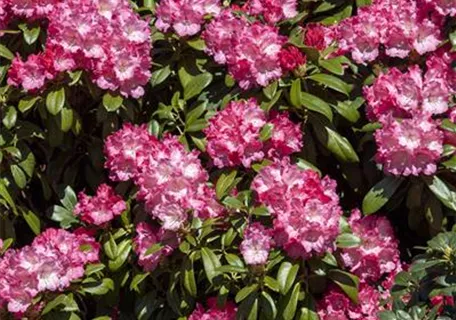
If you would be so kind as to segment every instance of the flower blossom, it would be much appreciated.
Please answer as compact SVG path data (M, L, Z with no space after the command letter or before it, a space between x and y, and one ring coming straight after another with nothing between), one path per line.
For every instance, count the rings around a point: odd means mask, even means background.
M292 71L305 64L306 62L306 56L304 56L298 48L293 46L289 46L291 47L284 48L280 51L279 55L280 63L281 66L284 71Z
M250 224L244 231L244 238L240 246L240 250L244 259L247 264L252 265L264 265L267 261L271 247L272 238L272 234L271 230L266 229L261 223L255 222L257 223Z
M210 15L218 15L221 10L220 0L161 0L157 6L156 11L157 18L156 25L159 30L166 32L171 28L181 37L195 35L201 30L201 26L204 22L205 16Z
M332 28L324 26L320 24L308 24L305 30L304 40L304 44L309 47L312 47L320 51L324 50L330 46L335 40L336 35L334 30Z
M348 221L353 234L361 239L361 243L359 247L349 248L342 249L341 257L344 265L350 272L356 275L363 281L378 281L381 276L395 272L398 267L400 268L400 262L398 246L391 223L385 217L375 216L374 215L361 218L361 212L358 210L354 210L351 215Z
M357 304L352 301L337 287L333 286L330 289L319 302L317 306L318 314L321 320L371 320L378 320L378 313L382 311L381 302L381 295L377 290L364 283L361 282L358 296L359 304Z
M277 23L282 20L294 18L298 14L297 7L297 0L249 0L245 5L248 13L252 15L263 15L264 19L269 23L273 24Z
M357 15L344 20L339 24L333 27L339 47L344 52L350 52L354 61L363 64L375 60L380 54L380 46L385 47L385 54L390 57L406 58L412 50L422 55L436 50L443 39L441 32L443 21L442 17L430 16L427 8L416 1L402 0L385 0L376 2L372 5L359 8Z
M294 258L300 257L305 259L315 255L320 255L334 250L334 241L339 233L339 222L342 212L339 203L339 198L336 192L336 182L327 177L320 179L317 173L311 170L301 170L295 165L291 164L288 158L284 159L262 169L252 182L252 188L258 195L258 201L268 207L273 216L273 227L276 243L284 248L289 255Z
M272 113L270 122L267 122L266 114L260 107L255 99L252 98L248 100L233 101L223 110L210 119L208 127L204 130L207 140L207 151L213 160L215 165L219 168L242 165L248 168L255 162L261 161L265 156L272 159L287 156L295 152L300 151L303 145L302 138L302 134L299 125L292 122L289 118L287 113ZM260 139L260 135L262 128L267 124L272 126L272 133L270 138L265 142Z
M375 132L375 138L378 148L376 157L376 161L383 165L384 171L395 175L402 175L406 176L413 175L417 176L421 174L427 175L431 175L435 173L437 168L436 164L440 157L443 151L443 134L438 128L436 123L431 119L417 117L410 119L395 120L390 114L382 119L383 127Z
M426 4L430 6L440 14L444 16L448 15L452 17L456 16L456 1L454 0L424 0Z
M81 220L89 224L100 226L112 220L117 216L121 215L124 210L126 210L126 204L121 197L116 194L113 188L105 184L103 184L98 187L96 195L92 197L88 196L83 192L79 192L79 201L76 205L74 211L76 215L81 217Z
M0 260L0 268L2 272L0 276L0 305L6 304L9 312L19 315L26 312L35 297L42 293L60 291L68 287L72 281L81 278L84 274L84 268L86 264L98 261L99 245L94 238L83 231L77 231L73 233L60 229L48 229L36 237L31 245L18 250L9 249Z
M259 86L264 87L273 81L279 79L285 71L281 69L280 60L280 54L282 47L286 42L286 38L280 35L276 27L265 25L259 22L250 22L244 17L237 18L230 10L225 10L208 25L202 36L205 41L207 46L205 50L207 54L214 57L215 61L221 64L226 64L230 74L238 83L241 88L245 90Z
M16 15L37 18L46 17L49 21L46 44L43 52L29 57L25 62L18 56L13 61L13 66L9 73L8 84L16 86L21 86L27 91L33 91L43 88L48 81L56 78L59 73L79 69L87 71L93 82L103 89L107 90L118 91L123 95L138 98L144 94L143 86L147 83L151 75L149 70L151 63L150 52L151 48L150 31L147 21L143 21L130 7L127 0L86 0L82 6L80 1L73 0L57 2L40 7L40 3L51 3L51 1L15 1L11 9Z
M218 307L216 298L208 298L207 301L208 308L206 311L202 305L198 303L195 310L193 312L188 318L188 320L215 320L213 319L222 320L235 320L236 318L237 308L235 304L229 301L224 304L226 305L222 307Z
M147 272L153 271L158 265L164 257L169 256L178 245L179 240L176 235L163 229L154 228L145 222L141 222L136 227L136 231L137 235L134 239L134 249L138 256L138 264ZM147 255L147 252L155 244L160 245L160 249Z

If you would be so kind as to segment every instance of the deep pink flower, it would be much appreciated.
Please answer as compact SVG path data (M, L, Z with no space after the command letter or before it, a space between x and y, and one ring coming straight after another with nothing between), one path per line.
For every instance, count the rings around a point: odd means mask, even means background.
M288 71L292 71L306 63L306 57L297 47L291 46L290 47L284 48L281 50L279 54L280 64L283 70Z
M250 265L264 265L267 261L271 247L272 239L272 230L266 229L261 223L257 222L249 225L244 231L244 238L239 248L246 263Z
M443 151L443 134L438 128L434 120L425 118L417 117L410 119L397 120L390 116L386 116L381 119L383 127L375 132L375 138L378 148L376 159L377 162L383 165L384 171L395 175L432 175L437 170L437 163Z
M126 210L126 204L121 197L116 194L113 188L105 184L103 184L98 187L96 195L92 197L88 196L83 192L79 193L79 201L75 207L74 211L75 215L80 216L81 220L89 224L100 226L112 220L117 216L121 215L124 210Z
M265 154L268 158L273 159L277 158L279 159L291 155L292 153L299 152L303 146L303 137L300 124L296 124L291 121L287 112L277 113L279 112L273 112L268 123L273 126L271 138L265 142Z
M245 5L249 14L254 15L263 15L264 19L269 23L274 24L281 20L290 19L294 17L298 14L297 7L297 0L249 0Z
M326 177L321 180L317 173L311 170L301 170L295 165L291 165L289 158L284 159L262 169L252 182L252 189L257 192L259 201L268 207L274 218L274 231L276 243L284 248L290 256L295 258L300 257L305 258L330 252L334 249L334 241L339 233L339 222L342 212L339 203L339 198L336 192L336 182Z
M208 308L206 311L201 304L198 303L195 310L193 312L188 318L188 320L235 320L236 318L237 308L235 304L229 301L222 307L217 307L217 298L208 298L207 303Z
M27 61L24 62L19 56L15 57L8 72L8 84L14 86L22 85L25 90L33 92L38 90L44 87L45 83L55 77L55 72L43 53L38 54L33 54L28 57Z
M356 274L362 281L378 281L382 275L391 273L397 269L398 265L400 265L398 245L393 229L389 221L385 217L375 216L374 215L361 218L361 212L358 210L354 210L351 215L348 221L354 235L361 239L361 243L359 247L342 249L341 257L344 265L351 273Z
M304 43L307 46L315 48L320 51L325 49L329 47L333 43L335 39L335 34L334 30L329 27L324 26L319 24L308 24L305 30Z

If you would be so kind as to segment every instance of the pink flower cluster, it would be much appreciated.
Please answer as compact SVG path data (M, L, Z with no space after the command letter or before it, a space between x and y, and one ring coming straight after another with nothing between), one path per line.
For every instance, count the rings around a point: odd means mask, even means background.
M252 265L264 265L267 261L271 247L272 239L272 234L271 230L266 229L261 223L256 222L249 225L244 231L244 238L240 246L240 250L244 259L247 264Z
M273 81L279 79L287 70L282 69L280 61L280 54L286 41L284 36L279 35L277 28L269 25L265 25L259 22L250 22L245 16L239 17L234 14L231 10L227 9L214 19L207 27L202 36L206 43L206 53L214 57L215 61L220 64L227 64L229 74L238 82L240 87L245 90L259 86L264 87Z
M251 15L262 15L267 23L274 24L279 22L282 20L294 18L298 14L297 7L297 0L249 0L244 6L247 12Z
M161 31L167 32L171 27L180 37L196 35L201 30L201 26L204 22L205 17L208 15L218 15L221 10L220 0L163 0L157 5L156 12L157 20L155 26Z
M345 267L352 273L358 276L361 281L374 282L378 281L383 275L395 272L398 267L400 268L400 260L398 246L391 223L384 217L373 215L362 218L360 210L354 210L351 215L348 221L353 234L361 239L361 246L353 248L343 248L341 255L342 261Z
M315 255L320 255L334 250L334 241L339 233L339 220L342 215L342 211L339 205L339 198L336 192L336 182L327 177L320 179L317 173L311 170L301 170L295 165L291 165L289 158L284 159L262 169L252 182L252 189L257 192L259 201L268 207L273 216L273 226L276 243L284 248L290 256L294 258L301 257L305 259Z
M145 125L138 127L126 124L122 129L108 137L105 144L106 166L111 172L110 176L116 180L124 181L132 178L139 188L138 199L145 201L147 209L151 215L161 221L164 229L176 231L183 227L188 220L190 211L196 216L203 219L220 216L223 212L223 208L215 199L215 191L207 185L208 181L208 174L201 165L197 151L188 152L175 136L167 135L160 141L148 133Z
M134 249L138 256L138 264L147 272L153 271L158 265L164 257L169 256L178 245L179 241L174 233L169 232L161 228L161 229L154 228L145 222L142 222L137 225L136 229L137 235L134 240L135 245ZM155 245L158 246L157 250L149 254L146 252Z
M317 307L320 320L379 320L378 313L382 311L381 302L381 293L374 288L366 284L362 283L359 289L359 293L358 297L359 303L357 304L352 301L337 287L332 287L319 302Z
M279 113L272 114L268 123L266 113L262 110L255 99L252 98L248 100L233 101L223 110L219 112L209 121L209 125L204 131L207 138L207 151L216 166L220 168L241 165L248 168L255 162L262 161L264 157L271 158L280 158L291 154L300 151L303 145L300 126L290 121L287 113L277 114ZM263 142L260 138L261 129L266 125L273 126L271 136L267 141Z
M451 62L454 57L446 48L441 48L426 61L427 71L423 74L419 66L409 67L408 72L402 73L398 68L392 68L386 73L379 76L372 86L364 88L364 94L368 103L367 113L369 118L374 121L379 121L384 127L376 132L375 136L378 147L377 161L383 165L385 171L397 175L417 175L421 174L430 175L436 171L438 161L443 151L444 136L436 121L431 117L446 113L449 108L450 97L456 93L456 73L451 67Z
M40 1L21 1L22 5L15 3L10 10L31 19L45 17L49 20L46 46L43 52L29 56L26 61L22 61L20 57L15 58L10 69L8 83L15 86L21 86L28 91L38 91L49 81L55 79L62 72L80 69L87 71L93 81L101 88L106 90L119 91L123 95L138 98L144 94L143 86L147 83L151 75L149 70L151 63L150 53L151 49L150 30L147 21L141 20L137 14L133 12L126 0L87 0L81 1L72 0L62 2L58 1L42 6Z
M82 221L99 226L101 226L112 220L117 216L121 215L124 210L126 210L126 204L121 197L116 194L113 188L105 184L103 184L98 187L96 195L92 197L88 196L83 192L79 192L79 201L75 207L74 211L75 215L80 216Z
M196 308L193 312L188 318L188 320L235 320L236 318L237 308L235 304L229 301L225 302L225 306L221 307L217 306L217 298L207 298L207 304L208 308L206 311L201 304L198 303Z
M9 312L17 314L24 313L32 303L32 300L40 294L49 291L60 291L68 287L70 283L84 275L84 268L86 264L98 261L99 245L94 238L83 231L77 231L73 233L60 229L48 229L34 239L33 243L18 250L8 250L0 260L0 302L0 306L6 304Z
M425 3L435 10L440 14L444 16L448 15L453 17L456 16L456 1L454 0L424 0Z
M429 6L424 5L421 0L378 0L372 5L359 8L358 15L344 20L333 28L336 33L336 37L340 49L345 52L350 52L353 59L358 63L364 63L374 61L380 54L380 47L384 46L386 55L390 57L406 58L412 50L422 55L436 50L443 39L441 32L444 20L442 15L437 11L429 10ZM435 5L436 9L441 6Z

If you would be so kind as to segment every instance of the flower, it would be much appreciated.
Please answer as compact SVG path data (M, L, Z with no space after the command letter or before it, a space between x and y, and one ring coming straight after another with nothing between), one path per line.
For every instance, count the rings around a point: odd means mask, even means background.
M280 65L280 51L286 42L286 38L278 34L278 28L257 22L249 22L247 19L235 17L230 10L225 10L208 25L202 36L205 41L207 46L205 50L209 55L214 56L215 61L221 64L227 64L228 71L239 84L242 89L246 90L259 86L264 87L273 81L280 78L284 72Z
M136 227L136 231L137 235L134 239L134 249L138 256L138 263L146 272L150 272L154 270L162 260L165 257L170 255L179 244L179 240L176 235L163 229L154 228L145 222L141 222ZM157 250L148 254L147 251L155 245L157 246Z
M332 28L324 26L320 24L308 24L305 29L304 44L309 47L312 47L320 51L324 50L330 46L334 42L335 38L335 32Z
M271 137L265 143L265 153L269 159L280 159L300 151L303 146L303 138L300 126L300 124L296 124L291 121L287 112L277 113L279 112L272 112L268 124L273 126Z
M237 308L235 304L229 301L225 303L224 307L218 307L216 298L208 298L207 301L208 308L206 311L201 304L198 303L195 310L193 312L188 318L188 320L235 320L236 318Z
M271 165L262 169L252 182L252 188L258 195L259 202L267 206L274 218L273 227L276 243L284 248L291 257L296 258L300 257L305 259L315 255L320 255L334 250L334 241L339 233L339 222L342 212L339 203L339 198L336 192L336 182L326 177L321 180L317 173L311 170L300 170L296 165L292 165L287 157L281 160L277 160Z
M378 314L382 309L380 305L380 292L364 283L360 283L359 292L358 296L359 304L352 302L338 287L332 286L320 301L317 306L318 314L321 320L356 320L360 319L367 320L378 320Z
M341 256L344 266L352 273L356 275L363 281L378 281L382 275L393 273L400 264L400 255L398 247L398 242L395 237L391 223L384 217L374 215L361 218L361 212L358 210L353 210L348 222L354 235L361 239L361 243L359 247L349 248L342 249Z
M279 54L280 64L283 70L290 71L292 71L306 63L306 58L301 52L299 49L293 46L288 46L290 47L284 48L282 49Z
M240 246L240 250L242 254L246 263L250 265L264 265L267 261L270 249L271 249L272 236L272 232L264 227L261 223L256 222L249 225L244 231L244 238Z
M213 160L215 165L220 168L230 166L244 165L246 167L250 167L253 162L262 160L264 156L263 150L263 144L260 138L260 133L261 129L266 123L266 116L263 110L259 106L255 99L253 99L230 102L226 108L218 113L209 121L209 125L204 131L208 140L207 151Z
M55 73L49 61L43 53L38 54L33 54L28 57L27 61L22 61L19 55L14 59L8 73L8 84L14 86L22 85L25 90L32 92L42 88L48 80L54 79Z
M60 229L48 229L34 239L33 243L18 250L8 250L0 260L0 267L3 271L0 275L0 305L6 303L9 312L20 315L26 311L39 293L49 291L60 291L68 287L72 281L81 278L84 274L85 264L97 262L99 258L99 251L100 247L93 237L80 230L73 233Z
M421 174L428 175L432 175L437 170L437 163L443 151L443 133L439 130L437 125L434 120L420 117L409 119L396 120L390 115L382 118L381 120L383 127L375 132L375 138L378 148L376 156L376 161L383 166L384 171L396 175L401 175L406 176L413 175L417 176Z
M159 30L165 32L172 28L180 37L196 35L201 30L201 26L204 22L205 15L218 15L221 10L220 0L163 0L157 5L156 12L157 18L156 25Z
M148 133L146 125L137 126L127 123L119 130L106 138L104 149L106 160L105 167L110 170L110 178L115 181L126 181L136 176L139 168L152 149L158 148L159 141L153 136Z
M262 15L268 23L274 24L282 20L294 18L298 14L297 7L297 0L249 0L245 5L249 14L254 15Z
M113 188L105 184L103 184L98 187L96 195L92 197L88 196L83 192L79 192L79 201L76 205L74 211L76 215L81 217L81 220L89 224L100 226L112 220L117 216L121 215L126 209L126 204L121 197L116 194Z

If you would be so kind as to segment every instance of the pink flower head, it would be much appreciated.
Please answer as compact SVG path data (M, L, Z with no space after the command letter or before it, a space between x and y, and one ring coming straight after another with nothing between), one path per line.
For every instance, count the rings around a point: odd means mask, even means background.
M272 112L270 121L268 123L273 126L271 138L265 143L265 154L272 159L279 158L279 159L300 151L303 146L303 138L300 124L296 124L291 121L287 112L277 113L279 112Z
M266 117L264 112L259 106L254 98L243 101L236 101L229 103L225 109L217 113L214 117L210 119L209 126L204 131L208 140L207 151L213 160L215 165L220 168L230 166L244 165L246 167L250 167L253 162L262 160L264 156L263 150L263 144L259 138L261 129L266 123Z
M349 299L338 287L333 286L330 289L319 302L317 308L319 316L321 320L378 320L378 314L382 309L380 303L380 293L375 289L363 283L360 284L358 299L360 304L356 304Z
M88 196L83 192L79 193L79 201L75 207L74 212L76 215L81 217L81 220L89 224L100 226L112 220L117 216L121 215L124 210L126 210L126 204L121 197L116 194L113 188L105 184L103 184L98 187L96 195L92 197Z
M16 16L28 18L30 20L32 20L44 18L48 15L54 10L56 5L57 5L58 1L52 0L36 0L32 1L28 0L15 0L10 2L10 6L9 8L14 15Z
M244 259L247 264L252 265L264 265L267 261L270 249L271 249L272 236L272 232L264 227L261 223L257 222L249 225L244 231L244 238L240 246L240 250Z
M283 70L288 71L292 71L306 63L306 56L302 54L300 50L296 47L292 46L288 47L281 50L279 56L280 60L280 64Z
M269 23L274 24L282 20L294 18L298 14L297 7L297 0L249 0L246 4L247 10L249 14L254 15L263 15L264 19Z
M157 18L156 25L159 30L167 32L171 27L180 37L196 35L201 30L201 26L204 22L205 15L218 15L221 10L220 0L163 0L157 5L156 12Z
M28 91L34 92L42 88L48 80L54 79L55 75L55 72L50 61L46 57L43 53L30 55L25 63L19 56L15 57L8 72L8 84L14 86L22 85L25 90Z
M454 0L425 0L425 2L435 9L438 13L444 16L448 15L453 17L456 16L456 1Z
M158 140L148 132L145 125L137 126L127 123L118 131L109 136L106 140L104 148L106 159L105 167L110 170L110 178L115 181L126 181L136 176L140 166L149 153L158 148Z
M349 220L349 224L354 235L361 239L361 246L353 248L346 248L342 250L341 257L344 265L352 273L356 274L361 280L370 281L378 281L382 275L392 273L400 264L399 257L398 242L395 237L393 229L390 223L385 217L375 216L374 215L361 218L361 214L359 210L354 210Z
M428 116L441 114L447 111L451 92L449 82L445 72L448 67L444 64L435 61L430 67L424 76L418 66L410 67L406 73L403 73L396 68L392 68L385 74L379 76L371 87L364 87L364 93L368 102L368 115L370 119L377 120L383 115L391 114L395 117L407 117L423 115Z
M437 167L436 163L440 157L443 151L443 134L438 128L436 123L431 119L417 117L410 119L397 120L390 116L386 116L380 120L384 127L376 131L375 138L378 148L376 159L377 162L383 165L384 171L396 175L401 175L405 176L422 174L427 175L431 175L436 172Z
M289 158L284 159L262 169L252 182L252 189L257 192L260 203L266 205L274 217L274 231L276 243L284 248L290 256L294 258L301 257L305 259L315 255L320 255L334 250L334 241L339 232L339 222L342 212L339 203L339 198L336 192L336 182L326 177L321 180L317 173L311 170L301 170L295 165L291 165Z
M432 306L439 306L437 313L438 314L440 315L443 312L444 306L449 306L453 307L455 306L455 302L453 296L448 296L438 295L440 296L435 296L431 298L430 299Z
M334 42L335 38L335 33L333 29L319 24L309 24L305 30L304 43L306 46L311 47L321 51L327 48Z
M218 63L227 64L229 73L238 81L240 87L245 90L260 86L265 87L271 82L281 77L283 73L280 63L280 52L286 41L285 37L279 35L278 29L272 26L264 25L258 22L250 22L244 18L235 17L231 11L226 10L209 24L202 35L207 45L206 52L213 57Z
M237 308L235 304L229 301L222 307L218 307L216 298L209 298L207 301L208 308L206 311L201 304L198 303L196 308L193 312L189 317L188 320L235 320L236 318Z
M177 231L188 221L189 213L193 211L194 215L201 218L214 217L222 215L224 210L215 200L215 192L209 190L207 186L208 175L202 166L197 151L188 152L175 136L168 135L162 141L158 142L156 148L151 148L135 177L135 182L139 188L138 199L145 201L147 210L156 218L162 222L162 227L167 230Z
M146 272L150 272L154 270L164 257L169 256L179 244L179 240L176 235L163 229L158 229L154 228L147 223L141 222L136 227L136 231L137 235L134 240L134 249L138 256L138 263ZM147 251L155 245L159 248L154 252L147 254Z
M94 238L82 233L73 233L60 229L48 229L35 238L31 246L26 246L19 250L8 250L0 260L0 267L2 271L0 275L0 305L5 303L9 312L19 315L25 312L32 303L33 299L41 292L53 291L60 291L68 287L72 281L83 277L85 264L97 262L99 254L99 245Z

